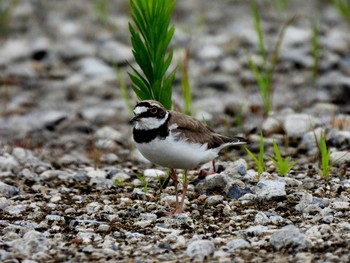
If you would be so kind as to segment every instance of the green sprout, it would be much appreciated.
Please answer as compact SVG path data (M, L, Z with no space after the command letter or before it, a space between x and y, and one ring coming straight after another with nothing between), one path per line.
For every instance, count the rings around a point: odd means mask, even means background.
M349 20L350 18L350 0L332 0L333 3L336 7L340 15L344 18Z
M95 4L94 5L97 17L97 19L101 24L105 24L107 22L108 12L108 8L109 0L95 0Z
M257 158L246 146L245 149L250 157L252 158L256 165L258 169L258 179L263 172L266 171L266 167L264 161L264 139L261 132L260 137L259 148L259 154Z
M330 151L327 147L325 135L322 131L319 144L319 149L321 154L320 171L321 175L323 176L325 180L328 180L329 178L330 173L331 169L334 164L335 163L330 161L330 156L331 152Z
M312 29L313 32L311 42L312 40L312 49L313 67L313 79L315 79L319 73L320 63L320 54L321 56L320 47L320 36L319 27L316 21L315 23L314 21Z
M193 114L192 113L192 97L191 88L188 71L189 50L189 48L186 48L185 50L185 54L181 69L182 69L181 88L182 86L183 96L185 105L185 113L189 115Z
M174 26L170 26L170 18L175 6L176 0L130 0L131 10L131 15L134 25L129 22L129 28L131 35L131 41L133 49L133 54L140 70L130 65L133 71L132 73L129 73L132 83L132 87L138 98L142 100L151 99L156 100L163 104L165 108L172 109L172 84L175 77L176 68L168 75L167 73L173 57L173 52L171 49L168 53L169 46L175 30Z
M278 172L281 176L285 176L296 163L297 162L289 162L291 161L291 157L284 158L281 156L280 151L275 141L273 141L273 146L274 150L275 158L270 158L271 160L275 165Z
M114 65L114 69L117 76L121 92L123 98L127 106L128 110L131 115L133 114L133 106L125 81L125 79L121 71L116 63Z
M255 0L251 0L251 8L253 13L255 29L257 33L258 37L258 43L260 56L262 57L263 61L262 69L260 70L256 64L253 61L250 55L248 55L248 63L256 79L262 98L265 111L266 115L270 112L271 108L272 83L273 77L278 60L280 47L284 36L285 31L290 24L294 21L294 17L290 18L284 23L280 32L276 43L274 46L273 52L270 59L268 61L267 53L265 48L264 39L261 26L259 13L257 5Z
M146 194L148 190L148 181L146 177L147 176L141 175L136 175L137 179L140 181L143 188L143 190Z
M6 36L11 32L10 27L10 20L12 12L15 7L18 3L19 2L18 0L8 1L0 0L0 37L2 37Z
M122 187L126 184L125 183L124 179L118 179L114 180L114 185L121 187Z

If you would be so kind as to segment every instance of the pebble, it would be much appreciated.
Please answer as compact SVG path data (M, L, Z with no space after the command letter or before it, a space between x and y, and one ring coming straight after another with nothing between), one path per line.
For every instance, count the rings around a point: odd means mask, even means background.
M214 207L219 204L223 202L223 196L221 195L213 195L206 198L205 203L206 206L210 207Z
M203 261L205 258L214 253L215 249L215 246L213 242L209 240L197 240L192 242L187 246L186 253L189 257L199 259L197 260Z
M305 234L302 234L298 228L293 225L288 225L278 230L274 233L272 235L270 239L270 244L274 249L279 250L283 248L288 248L293 250L298 251L311 248L311 243Z
M349 167L350 161L350 152L342 151L335 151L330 154L330 161L334 163L334 165L339 166L344 165L348 165Z
M228 167L224 170L223 174L224 174L234 179L238 177L239 178L240 178L245 175L246 175L247 171L247 162L243 159L239 159L231 163L230 163Z
M20 193L20 189L17 188L17 187L9 185L0 181L0 197L3 197L10 198L14 196L19 194Z
M15 158L11 155L7 153L3 154L5 155L0 155L0 167L1 171L11 171L17 169L19 166L19 164Z
M299 137L303 136L306 132L310 131L315 125L315 118L312 116L305 114L292 114L285 116L283 124L283 126L284 130L288 136L293 138L295 137Z
M255 192L258 198L270 200L270 199L279 200L286 197L285 185L286 185L285 181L276 175L272 175L266 172L265 172L260 175L259 183L256 186Z
M88 57L83 59L79 61L80 72L88 77L93 77L110 76L114 76L115 73L111 67L110 67L102 61L96 58L92 57Z
M145 169L143 175L144 173L144 176L152 178L159 178L164 176L165 174L166 176L166 172L163 171L158 169Z
M232 252L236 250L236 249L243 248L249 248L251 246L249 242L244 239L237 238L237 239L232 240L227 243L226 245L229 251Z
M99 129L95 132L95 138L98 140L110 140L115 141L121 143L123 142L123 134L120 132L116 130L111 127L107 126L106 126Z
M335 210L340 211L346 211L350 210L350 206L349 202L341 201L333 201L335 202L331 203L331 207Z

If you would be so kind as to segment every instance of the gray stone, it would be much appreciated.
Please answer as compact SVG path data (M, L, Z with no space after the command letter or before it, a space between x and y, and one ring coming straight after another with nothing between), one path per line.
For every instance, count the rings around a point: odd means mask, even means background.
M237 249L242 248L247 248L251 246L249 242L244 239L243 239L237 238L239 239L236 239L229 241L226 245L228 248L230 252L232 252Z
M144 176L148 177L157 178L165 176L166 172L163 171L158 169L145 169L144 172Z
M14 196L19 194L20 193L20 189L17 188L17 187L9 185L0 181L0 197L3 197L10 198Z
M276 118L271 116L268 116L264 121L262 125L262 128L263 134L268 136L273 134L280 133L283 131L283 127L282 124L279 119Z
M224 170L223 174L224 174L231 178L240 178L245 175L246 175L247 171L247 162L243 159L239 159L231 163L230 163L228 167Z
M300 149L306 150L308 155L314 155L318 153L317 142L316 144L315 138L319 143L321 136L321 134L324 133L325 130L323 128L319 127L314 130L307 132L302 136L302 138L299 148L300 146Z
M19 166L19 164L17 160L11 155L7 153L2 154L4 155L0 155L0 171L11 171L17 169Z
M252 192L250 188L248 187L243 186L243 187L233 182L230 187L227 188L226 193L229 198L234 199L238 199L247 194L251 194Z
M330 156L330 161L334 163L334 165L338 166L343 165L349 165L350 163L350 152L348 151L334 151L336 152L332 152Z
M205 205L209 207L214 207L219 204L222 203L223 199L223 196L221 195L212 195L214 196L209 196L205 201Z
M192 242L187 246L186 253L189 257L194 258L196 258L200 260L203 260L210 255L214 253L215 249L215 246L213 242L208 240L197 240Z
M80 61L79 60L79 65L81 73L89 77L97 77L114 75L115 73L111 67L110 67L102 61L96 58L92 57L88 58L85 58Z
M98 54L102 59L108 63L120 65L125 64L127 61L130 62L133 60L133 55L130 46L127 46L119 42L111 40L104 42L98 49Z
M308 238L305 234L302 234L298 228L293 225L288 225L278 230L271 236L270 240L270 244L274 249L279 250L283 248L288 248L297 251L311 248L311 244Z
M224 175L220 174L212 174L214 175L210 175L206 176L206 178L198 184L195 186L196 190L200 193L210 193L216 191L224 191L225 188L227 184L227 182Z
M286 133L289 137L300 137L305 133L311 130L315 125L315 121L314 117L311 116L306 114L291 114L286 116L284 120L283 127Z
M99 129L95 132L95 136L97 140L111 140L122 143L123 141L123 137L122 133L116 130L111 127L107 126L106 126Z
M336 118L339 120L343 120L344 124L344 130L332 129L328 132L327 137L327 138L331 143L333 145L337 147L342 150L348 150L350 147L350 118L343 117L339 115ZM347 121L349 126L348 125L349 130L346 130L346 123Z
M285 184L286 184L284 180L276 175L271 175L265 172L260 175L260 178L255 190L256 195L260 198L263 199L273 199L277 200L286 197Z
M341 211L346 211L350 210L350 206L349 202L343 201L336 201L332 202L331 206L334 210Z

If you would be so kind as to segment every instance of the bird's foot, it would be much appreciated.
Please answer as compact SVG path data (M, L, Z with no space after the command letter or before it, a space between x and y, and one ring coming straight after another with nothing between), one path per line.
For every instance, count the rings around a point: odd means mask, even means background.
M176 209L172 211L167 213L169 216L174 216L180 214L185 213L184 209L182 208L184 207L177 207Z
M200 179L204 179L205 177L212 174L216 174L216 172L214 171L204 170L200 170L198 174L198 178Z

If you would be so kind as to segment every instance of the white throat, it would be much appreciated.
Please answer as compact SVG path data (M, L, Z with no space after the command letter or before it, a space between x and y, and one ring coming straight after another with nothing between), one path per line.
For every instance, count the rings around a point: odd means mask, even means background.
M161 119L154 117L140 118L137 122L136 120L135 128L139 130L149 130L158 128L165 123L168 118L169 113L167 112L163 118Z

